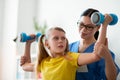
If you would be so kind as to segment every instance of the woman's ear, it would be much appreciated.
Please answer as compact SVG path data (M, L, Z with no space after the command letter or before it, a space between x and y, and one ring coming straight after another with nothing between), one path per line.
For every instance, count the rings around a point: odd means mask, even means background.
M100 25L96 27L98 27L98 31L100 29Z

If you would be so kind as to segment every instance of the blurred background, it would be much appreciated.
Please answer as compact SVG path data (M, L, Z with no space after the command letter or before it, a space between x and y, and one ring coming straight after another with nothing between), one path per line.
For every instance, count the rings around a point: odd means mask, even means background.
M116 0L0 0L0 80L34 80L34 73L26 72L23 71L19 65L19 60L21 55L23 55L25 43L20 43L19 41L15 42L12 40L17 36L18 36L23 32L28 33L26 34L41 32L41 30L37 29L36 26L39 27L43 28L46 26L48 26L44 29L47 30L47 28L55 26L59 26L65 29L65 30L70 43L71 42L78 40L79 40L79 35L77 29L77 22L79 18L81 13L86 9L89 8L93 8L97 9L102 13L114 13L118 16L119 20L117 24L113 26L109 26L108 29L107 35L109 42L109 48L114 52L116 56L116 61L120 68L120 48L120 36L119 38L120 32L120 12L119 5L120 1ZM32 60L34 61L36 56L37 46L36 48L37 42L34 42L32 46L33 49L31 50ZM120 76L118 76L117 80L120 80Z

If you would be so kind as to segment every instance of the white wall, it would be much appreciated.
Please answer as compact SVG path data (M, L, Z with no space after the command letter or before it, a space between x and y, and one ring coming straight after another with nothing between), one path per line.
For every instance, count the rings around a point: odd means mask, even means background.
M3 26L2 28L3 24L2 20L3 18L3 4L4 4L3 0L0 0L0 38L4 37L2 36L2 32ZM1 56L2 50L2 46L0 45L0 63L2 63L1 59L2 57ZM2 66L1 68L2 64L0 64L0 75L2 74L1 70ZM2 39L0 39L0 44L3 44L2 43ZM0 80L1 80L1 76L0 76Z

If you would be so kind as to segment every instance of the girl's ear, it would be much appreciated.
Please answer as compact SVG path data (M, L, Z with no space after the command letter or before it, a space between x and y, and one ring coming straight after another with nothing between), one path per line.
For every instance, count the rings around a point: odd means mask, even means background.
M45 40L45 42L44 46L48 48L49 50L49 45L47 40Z
M50 57L53 57L49 49L50 49L50 47L47 40L45 40L44 47Z

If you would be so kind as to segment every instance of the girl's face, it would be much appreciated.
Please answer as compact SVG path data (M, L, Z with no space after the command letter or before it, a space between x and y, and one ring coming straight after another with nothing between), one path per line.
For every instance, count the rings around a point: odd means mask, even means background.
M67 40L64 32L56 30L51 30L50 34L49 34L47 42L48 46L48 48L49 48L51 53L54 53L57 54L55 53L60 54L62 53L63 54L65 52Z
M84 39L89 39L94 38L94 35L97 30L98 32L99 27L94 25L94 23L93 25L90 19L90 17L86 16L82 16L78 26L79 26L79 29L80 37Z

